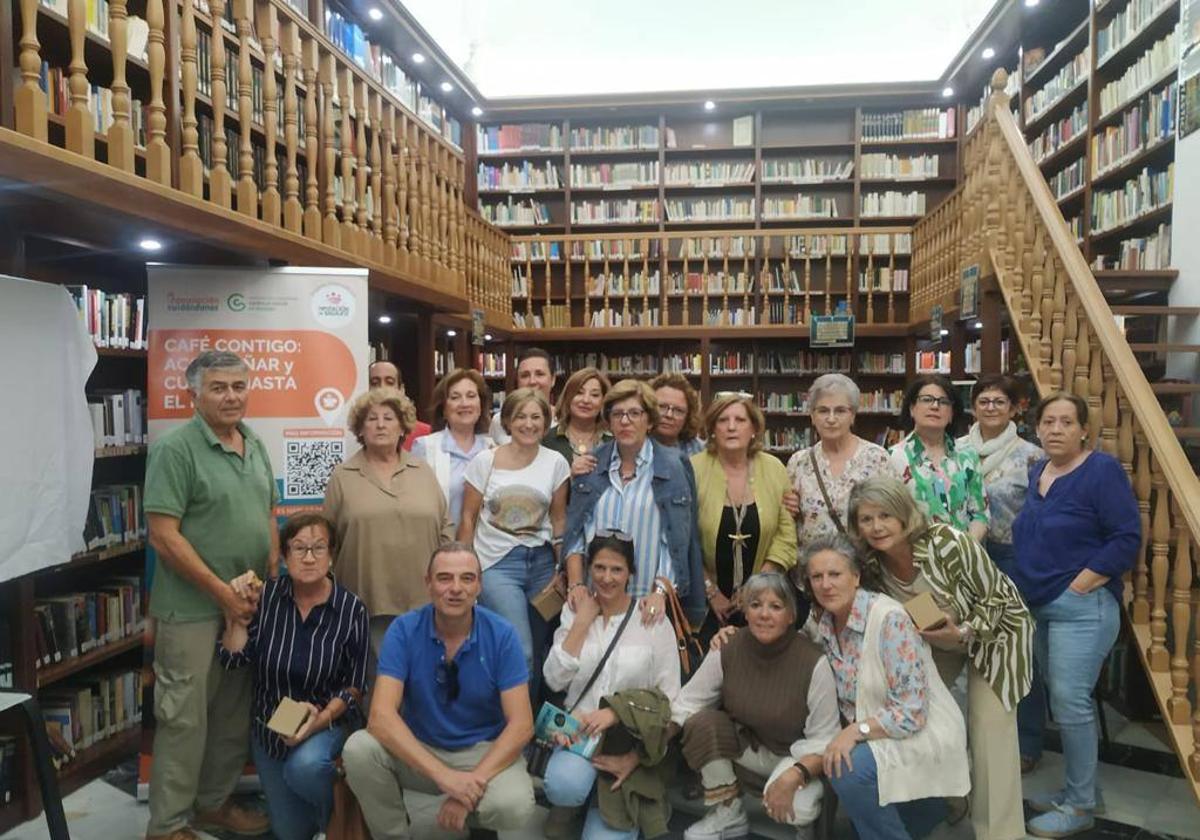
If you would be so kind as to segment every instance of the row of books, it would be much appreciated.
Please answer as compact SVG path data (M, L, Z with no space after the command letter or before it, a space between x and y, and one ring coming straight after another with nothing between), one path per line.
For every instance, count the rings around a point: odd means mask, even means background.
M772 426L768 426L763 435L763 446L767 451L785 454L797 451L812 446L813 438L811 427L802 429L797 427L787 427L779 428Z
M127 389L122 391L92 393L88 395L88 404L93 430L95 448L147 444L146 408L143 391L136 389Z
M660 258L661 248L660 239L642 239L622 240L618 239L572 240L570 258L574 261L607 259L623 261L627 259L632 262L648 260L655 261Z
M752 221L755 214L755 198L721 197L719 198L672 199L666 202L666 221Z
M771 196L763 199L763 219L814 218L836 218L840 216L837 197L828 195L817 195L798 193L794 196Z
M525 199L525 200L509 198L504 203L480 204L480 212L485 220L498 226L526 226L548 224L550 220L550 212L547 203Z
M142 631L146 622L142 611L141 580L135 576L108 577L104 587L96 591L76 592L36 600L34 609L37 617L37 665L43 667L79 656Z
M1126 6L1116 13L1109 23L1097 32L1097 63L1100 64L1131 41L1165 8L1174 4L1177 0L1128 0Z
M659 202L655 199L630 199L624 200L603 200L572 202L570 209L572 224L625 223L633 224L656 223L659 217Z
M932 373L950 374L952 370L952 354L948 351L927 350L917 352L916 357L917 374ZM981 341L977 339L966 344L964 351L964 373L978 373L981 369ZM1001 348L1002 365L1008 357L1008 340L1003 340Z
M969 135L983 116L985 107L990 99L992 92L989 79L983 86L982 92L979 100L968 109L966 120L966 130ZM1021 84L1020 76L1015 67L1008 71L1008 77L1004 91L1009 98L1011 106L1015 109L1018 104Z
M669 163L665 166L664 177L666 185L690 185L717 186L731 184L749 184L753 182L756 167L752 161L691 161Z
M756 361L758 374L789 374L804 375L836 372L849 373L851 368L851 356L849 352L824 352L804 351L790 352L768 351L758 355Z
M956 137L955 111L953 107L942 109L935 107L929 107L895 112L873 113L864 113L862 119L862 138L863 142L917 139L948 139Z
M717 272L706 274L698 272L673 272L668 275L667 289L668 295L698 295L751 294L755 292L755 280L753 275L743 272Z
M1120 242L1115 257L1102 254L1097 256L1092 267L1097 270L1113 269L1128 270L1156 270L1169 268L1171 264L1171 224L1160 224L1155 231L1145 236L1125 239Z
M1068 93L1076 88L1079 83L1087 77L1090 69L1090 48L1085 47L1069 61L1040 89L1036 91L1025 100L1024 107L1025 122L1029 123L1035 120L1055 105Z
M660 134L657 125L643 125L641 126L616 126L572 127L569 136L570 149L577 150L599 151L604 150L657 149L660 141Z
M607 259L634 262L660 260L662 239L647 237L632 237L627 239L570 240L570 261L599 260ZM672 259L749 259L757 256L759 238L746 236L707 237L679 237L677 246L670 255ZM788 257L794 259L808 257L847 256L848 241L846 235L795 234L784 237L782 254L768 255L772 258ZM911 254L912 234L881 233L877 234L860 234L859 254L879 256L906 256ZM562 260L561 243L553 240L536 240L528 242L513 242L511 249L511 260L515 262L552 262Z
M97 550L126 543L146 537L146 527L142 507L142 487L136 484L101 485L92 490L83 534L88 550Z
M710 306L705 314L704 321L704 326L751 326L757 324L757 309L754 305L747 308L740 307L720 308L714 306Z
M852 160L834 160L825 158L773 159L768 157L762 161L762 183L814 183L849 180L853 172L854 164Z
M859 373L880 373L903 374L907 372L906 356L902 353L890 353L862 351L857 354L857 367Z
M143 349L147 347L147 332L145 313L145 297L123 293L110 293L84 285L69 285L65 287L74 301L82 323L97 347L112 348Z
M861 213L862 217L885 216L922 216L926 213L927 197L925 193L918 191L905 193L890 190L882 193L867 193L861 196Z
M39 73L39 87L45 93L47 112L64 117L71 106L68 72L61 68L52 66L43 61ZM93 132L103 137L114 122L114 113L111 88L89 83L87 90L87 106ZM140 100L130 99L129 119L136 146L145 148L147 137L147 113L144 105Z
M528 151L561 151L563 147L562 129L560 124L527 123L523 124L495 125L491 126L478 125L476 129L477 135L477 150L481 153Z
M1092 195L1091 231L1094 235L1133 221L1142 215L1169 204L1173 199L1174 167L1172 162L1165 170L1155 170L1147 167L1120 187L1110 190L1095 190Z
M907 291L909 286L909 271L905 269L895 269L886 266L875 268L873 272L863 270L859 272L858 292L898 292Z
M1100 115L1103 118L1124 107L1146 87L1177 67L1179 55L1179 24L1173 30L1146 50L1138 60L1128 68L1122 76L1101 88L1098 99ZM1167 80L1163 79L1162 83L1167 85Z
M703 236L701 237L687 237L680 239L674 257L681 259L701 258L722 259L726 258L737 259L753 258L756 254L758 240L752 237L732 236L721 237Z
M1073 108L1071 114L1059 120L1051 122L1040 134L1029 143L1031 154L1039 163L1053 155L1062 147L1088 131L1088 104L1086 100Z
M766 413L779 414L808 414L810 410L808 390L789 392L759 392L757 399L758 406ZM898 413L903 397L903 390L892 390L878 389L873 391L863 391L860 395L859 412L880 413Z
M1083 239L1083 223L1081 215L1075 215L1066 219L1067 226L1077 243L1082 243Z
M513 312L514 326L520 328L566 328L572 326L569 305L551 305L547 304L542 307L540 313L532 313L528 314Z
M646 162L633 162L590 164L572 164L570 168L570 183L572 187L595 187L624 188L642 186L657 186L659 178L659 168L657 160Z
M807 307L802 303L794 301L768 300L765 304L765 311L766 323L773 325L783 324L796 325L808 323L808 316Z
M435 376L440 377L445 375L458 367L453 351L444 351L435 349L434 354L434 370Z
M1092 160L1094 177L1120 166L1129 159L1162 142L1170 142L1174 139L1178 109L1178 85L1173 81L1167 88L1149 94L1138 102L1137 106L1125 111L1119 124L1106 126L1103 131L1092 137Z
M936 154L927 154L904 156L880 153L870 153L861 155L861 177L874 179L883 178L910 179L937 178L940 171L940 157Z
M145 60L149 29L147 21L140 16L131 14L126 17L126 44L127 54ZM105 39L109 39L110 13L108 0L85 0L85 22L86 30ZM68 0L40 0L40 5L55 12L65 18L69 16Z
M39 699L56 767L60 767L74 758L78 752L141 724L143 679L140 669L117 669L108 672L56 685L40 693Z
M660 325L660 310L656 307L648 307L644 309L630 308L630 303L627 298L624 311L607 307L592 311L589 326L595 328L628 326L633 327L639 326L652 327Z
M1084 157L1080 157L1046 179L1049 186L1056 199L1060 200L1083 187L1086 179L1086 161Z
M506 375L506 354L502 352L484 352L481 357L481 372L486 376L494 376L498 377Z
M602 297L610 295L632 295L660 295L660 277L658 271L654 271L648 278L640 271L630 275L613 273L607 274L599 274L591 277L588 289L588 295L592 297Z
M893 255L902 256L911 254L912 244L912 233L884 233L882 234L860 234L859 248L860 254L879 255Z
M539 166L525 160L519 164L504 163L500 167L483 163L478 166L477 183L479 190L510 190L560 188L561 182L559 172L556 166L549 161Z

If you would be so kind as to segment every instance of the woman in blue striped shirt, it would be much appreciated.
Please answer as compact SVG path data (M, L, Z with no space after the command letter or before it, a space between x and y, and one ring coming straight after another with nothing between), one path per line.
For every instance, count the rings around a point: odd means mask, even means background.
M234 589L258 606L248 624L227 615L225 631L218 644L218 655L227 670L251 665L255 668L252 740L253 758L265 793L272 830L279 840L309 840L327 826L332 810L334 763L348 734L362 725L363 715L359 705L365 692L369 628L366 608L354 594L340 586L329 573L336 532L330 522L318 513L301 513L287 519L280 534L289 573L261 584L252 572L230 581ZM265 726L284 696L306 705L309 715L295 736L285 739Z

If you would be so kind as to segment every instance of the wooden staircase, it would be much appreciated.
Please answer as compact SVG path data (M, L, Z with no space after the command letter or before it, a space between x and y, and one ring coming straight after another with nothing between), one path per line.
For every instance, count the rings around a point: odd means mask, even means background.
M926 319L934 305L955 308L963 270L978 265L980 276L995 278L1034 383L1041 395L1061 388L1083 397L1089 403L1091 444L1118 457L1131 479L1142 517L1143 547L1126 584L1125 609L1147 676L1192 791L1200 801L1200 642L1193 630L1200 621L1200 591L1194 586L1193 546L1200 533L1200 481L1180 441L1200 439L1200 427L1172 424L1161 400L1189 401L1200 389L1195 383L1161 381L1168 352L1200 352L1199 345L1170 343L1166 336L1165 319L1200 317L1200 307L1170 307L1165 299L1176 272L1091 272L1009 110L1005 71L996 71L986 114L964 144L964 183L915 227L910 320Z

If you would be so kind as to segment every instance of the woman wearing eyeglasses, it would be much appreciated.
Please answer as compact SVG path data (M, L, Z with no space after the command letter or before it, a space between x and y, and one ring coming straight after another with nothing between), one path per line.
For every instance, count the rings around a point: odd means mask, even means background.
M949 380L941 375L927 374L916 377L905 390L901 408L901 422L909 432L906 438L889 449L892 471L908 488L920 508L932 521L948 524L969 533L982 543L988 531L988 506L978 454L971 447L957 447L953 431L963 413L961 399Z
M439 545L453 537L446 497L431 466L401 448L417 419L411 400L394 389L377 387L358 397L349 408L349 426L363 448L333 470L326 489L323 513L334 525L338 549L335 559L341 584L357 594L364 602L371 617L372 650L376 654L392 618L429 601L424 576L427 559Z
M288 574L261 583L252 571L229 582L237 593L258 606L253 618L247 622L229 614L217 651L224 668L254 667L254 713L251 743L254 762L265 792L272 831L279 840L309 840L327 827L332 809L335 762L348 735L363 724L364 716L359 704L365 691L369 638L367 610L361 601L331 577L331 557L337 543L333 524L318 513L300 513L289 518L281 530L281 543L286 557ZM285 696L307 707L308 716L294 736L285 739L265 726Z
M735 619L737 624L743 624L737 600L737 592L753 573L784 573L795 565L797 554L796 527L792 516L781 503L790 486L786 470L778 458L762 452L765 418L749 393L722 393L717 395L705 412L706 450L691 457L698 491L698 519L704 563L704 589L710 610L702 634L709 637L719 626ZM801 622L807 615L807 604L803 604Z
M684 375L679 373L661 373L650 382L659 404L660 419L652 433L657 441L667 447L678 449L686 458L704 450L705 443L699 434L702 422L699 395Z
M604 398L604 414L614 439L595 450L596 466L589 474L572 477L564 539L569 603L576 610L586 584L584 561L584 548L598 532L619 532L633 538L636 562L629 593L639 599L639 610L645 623L662 621L667 599L656 579L664 578L674 586L685 609L695 622L701 621L705 610L703 569L697 529L695 484L690 463L648 436L660 420L655 392L643 381L628 379L617 382Z

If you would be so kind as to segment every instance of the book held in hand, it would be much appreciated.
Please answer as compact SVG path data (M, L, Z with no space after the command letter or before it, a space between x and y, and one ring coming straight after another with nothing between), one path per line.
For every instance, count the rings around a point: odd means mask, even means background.
M558 743L557 735L563 735L572 742L565 749L585 758L591 758L595 753L602 736L597 735L575 740L582 727L582 723L576 718L553 704L544 703L539 711L535 724L535 736L538 741L549 743Z

